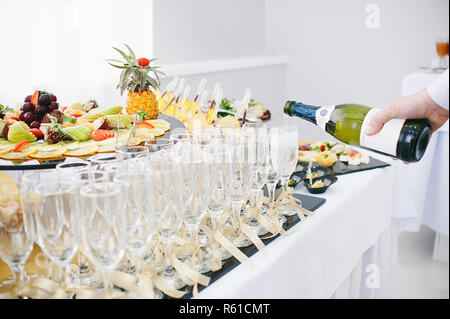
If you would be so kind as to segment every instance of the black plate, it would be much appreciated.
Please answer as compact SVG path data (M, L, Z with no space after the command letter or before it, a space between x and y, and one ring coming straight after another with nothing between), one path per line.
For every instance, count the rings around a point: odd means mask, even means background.
M319 178L329 174L330 173L330 169L326 167L323 167L317 164L318 163L313 163L315 164L312 164L311 171L312 173L317 172ZM307 173L307 168L306 170L299 172L295 172L294 174L299 176L300 177L302 181L306 179ZM299 163L303 163L305 162L301 162Z
M331 167L330 174L338 175L342 175L356 172L369 170L373 169L387 167L392 165L390 164L372 157L370 157L370 161L369 164L351 165L347 165L349 164L339 161L338 161Z
M71 161L77 161L77 159L87 160L90 156L86 157L75 157L77 158L66 157L55 159L43 160L39 161L35 159L21 160L13 161L0 159L0 171L5 170L30 170L51 169L55 168L57 164L64 162ZM157 138L169 138L172 133L174 129L178 129L185 130L184 124L176 118L160 113L158 117L159 119L163 119L170 123L170 130L162 136Z
M311 183L310 179L305 179L304 182L305 187L307 188L310 193L315 194L321 194L326 192L329 187L330 186L335 183L338 179L335 175L326 175L328 176L313 178ZM326 186L319 188L313 188L310 186L319 180L321 180L324 184Z
M351 165L347 165L349 164L339 161L339 160L335 163L330 168L329 174L342 175L352 173L379 168L387 167L391 165L391 164L385 162L372 157L371 156L369 164ZM303 166L307 168L309 163L300 161L298 165Z

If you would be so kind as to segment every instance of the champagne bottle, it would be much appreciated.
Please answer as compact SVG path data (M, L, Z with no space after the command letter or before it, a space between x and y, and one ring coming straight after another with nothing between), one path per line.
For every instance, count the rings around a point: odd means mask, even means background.
M300 102L288 101L284 107L284 112L291 116L297 116L315 124L339 140L347 144L358 146L386 155L392 156L407 162L417 162L422 158L427 148L430 137L430 127L429 122L425 119L412 119L406 120L394 119L387 122L379 133L369 136L365 134L367 126L372 116L381 109L378 109L356 104L346 104L331 106L317 106L307 105Z

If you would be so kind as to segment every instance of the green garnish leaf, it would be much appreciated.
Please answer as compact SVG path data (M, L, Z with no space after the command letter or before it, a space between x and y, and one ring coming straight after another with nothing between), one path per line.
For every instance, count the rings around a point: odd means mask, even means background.
M72 116L62 115L62 118L63 122L67 122L72 124L76 124L77 120L76 118Z
M138 111L137 114L142 118L140 119L145 120L145 118L150 114L148 114L144 111Z
M0 114L3 113L9 112L13 111L13 109L5 105L0 104Z

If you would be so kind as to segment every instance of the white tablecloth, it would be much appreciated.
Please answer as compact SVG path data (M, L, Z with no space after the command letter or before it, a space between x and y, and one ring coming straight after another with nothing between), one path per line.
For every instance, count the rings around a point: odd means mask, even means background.
M305 221L300 229L289 236L281 236L268 245L264 252L259 252L251 257L253 267L241 264L200 293L200 298L344 298L393 297L393 277L396 261L396 236L392 222L394 179L393 167L385 168L339 176L339 180L322 196L328 201ZM301 183L296 191L310 195ZM377 277L375 288L371 286L371 274Z
M427 225L437 232L449 237L449 199L448 195L449 189L449 159L448 120L445 125L433 135L424 157L419 163L405 165L399 161L394 164L396 169L396 190L394 214L398 221L399 232L404 231L419 231L421 223ZM423 72L417 72L404 77L402 83L402 95L410 95L428 86L441 73Z

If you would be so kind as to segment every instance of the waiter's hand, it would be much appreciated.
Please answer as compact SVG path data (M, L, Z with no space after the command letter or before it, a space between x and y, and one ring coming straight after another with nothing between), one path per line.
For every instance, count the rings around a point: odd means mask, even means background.
M379 132L385 123L392 119L398 118L399 119L428 119L431 126L431 133L435 132L438 129L449 119L449 111L436 104L429 95L427 89L423 89L422 91L412 95L401 97L389 103L380 111L374 114L365 133L368 135L373 135Z

